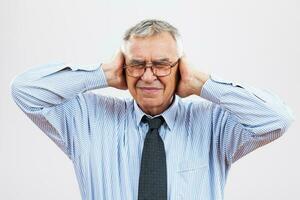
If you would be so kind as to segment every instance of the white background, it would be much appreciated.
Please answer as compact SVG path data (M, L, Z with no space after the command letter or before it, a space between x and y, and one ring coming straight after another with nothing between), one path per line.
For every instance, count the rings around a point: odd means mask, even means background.
M299 123L296 116L300 112L299 100L300 86L299 82L300 48L300 0L253 0L249 1L235 0L178 1L170 0L161 1L119 0L81 0L0 0L0 87L1 91L0 106L0 121L1 125L0 138L0 199L6 200L35 199L52 200L81 199L72 163L47 136L32 123L18 108L11 99L9 85L14 76L34 66L56 61L85 65L108 61L120 44L122 35L128 27L145 18L159 18L170 22L180 30L183 36L184 48L190 62L200 70L216 73L224 78L247 83L257 87L267 88L278 94L293 110L296 120L284 136L272 143L257 150L235 163L230 171L225 193L225 200L274 200L299 199L300 189ZM114 95L117 90L105 89L109 95ZM129 95L123 92L117 95Z

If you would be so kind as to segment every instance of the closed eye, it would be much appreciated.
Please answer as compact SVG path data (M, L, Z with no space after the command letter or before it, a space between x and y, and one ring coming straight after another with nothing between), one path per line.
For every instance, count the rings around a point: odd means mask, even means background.
M134 63L136 64L132 64L128 65L131 67L138 68L144 68L145 65L142 63L143 64Z

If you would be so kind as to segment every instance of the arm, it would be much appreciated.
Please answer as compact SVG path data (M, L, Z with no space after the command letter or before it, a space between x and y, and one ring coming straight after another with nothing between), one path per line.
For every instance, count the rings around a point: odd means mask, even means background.
M85 103L85 99L82 93L88 90L107 86L104 74L99 66L89 67L83 67L77 68L63 64L52 64L31 69L15 77L11 84L11 90L12 98L19 107L54 143L71 159L73 158L75 151L73 144L74 142L74 133L76 129L81 130L85 129L84 124L80 127L78 121L86 121L87 117L87 108ZM83 112L77 112L81 110Z
M188 85L181 88L180 94L195 94L204 98L214 103L211 110L212 114L213 133L217 144L218 144L222 159L226 161L227 164L231 164L243 156L259 147L264 145L274 140L282 135L290 125L293 120L290 110L277 96L267 91L244 85L239 85L229 81L225 81L218 78L213 75L209 76L201 72L192 72L184 58L180 64L180 68L181 76L185 76L183 80L194 80L193 83L185 82L180 85ZM187 75L195 77L187 78Z
M89 90L108 86L104 75L99 66L81 67L70 66L63 63L58 64L51 64L33 68L15 77L11 84L12 97L20 108L24 111L40 111L40 110L58 105L70 100L79 94Z
M107 73L115 74L111 72L122 67L114 65L114 61L123 58L120 53L113 62L109 64L105 64L106 73L99 65L88 67L82 67L70 66L62 63L58 64L45 65L31 69L15 77L11 84L11 92L13 99L23 112L49 137L57 144L60 149L72 159L75 153L76 138L74 134L87 130L90 123L88 105L93 103L91 99L88 103L88 95L83 94L85 91L110 86L121 88L122 85L116 85L116 81L114 81L115 85L111 85L111 79ZM115 66L110 68L107 66ZM94 100L95 98L89 98ZM119 78L118 80L123 80ZM81 137L77 135L76 137Z

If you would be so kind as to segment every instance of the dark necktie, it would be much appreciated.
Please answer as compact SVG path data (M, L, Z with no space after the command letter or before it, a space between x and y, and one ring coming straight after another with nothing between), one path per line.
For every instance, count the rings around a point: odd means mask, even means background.
M162 116L157 117L149 120L149 118L145 116L142 118L142 122L147 122L149 125L149 129L145 139L144 144L142 155L140 173L139 181L138 200L167 200L167 179L166 156L165 151L164 144L160 136L158 131L159 127L163 124L164 120Z

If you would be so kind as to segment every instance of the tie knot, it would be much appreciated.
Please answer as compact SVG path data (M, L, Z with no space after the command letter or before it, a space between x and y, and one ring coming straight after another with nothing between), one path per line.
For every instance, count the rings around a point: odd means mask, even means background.
M164 122L164 118L161 116L156 117L151 119L144 115L142 119L142 122L148 123L149 125L149 129L159 129L159 128Z

